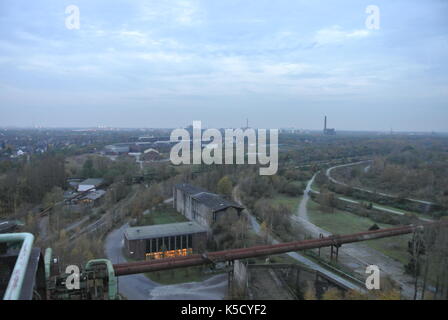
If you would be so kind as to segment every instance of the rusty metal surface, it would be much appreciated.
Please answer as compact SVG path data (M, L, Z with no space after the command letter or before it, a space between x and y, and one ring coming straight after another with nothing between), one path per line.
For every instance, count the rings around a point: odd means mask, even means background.
M353 234L337 236L333 236L316 239L270 245L255 246L249 248L233 249L208 253L206 258L200 254L195 254L184 257L180 257L146 261L118 264L114 265L115 274L118 276L155 271L177 268L207 264L211 261L218 262L229 261L289 252L332 246L338 247L343 244L383 238L397 236L411 233L419 228L441 226L448 226L448 221L442 222L428 223L417 225L412 225L357 233Z

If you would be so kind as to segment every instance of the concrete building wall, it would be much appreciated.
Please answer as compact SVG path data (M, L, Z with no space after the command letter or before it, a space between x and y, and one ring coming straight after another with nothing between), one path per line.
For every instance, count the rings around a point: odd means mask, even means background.
M233 278L234 284L238 290L243 290L245 293L248 282L248 274L246 265L243 261L237 260L235 260L233 266Z
M125 236L124 239L124 244L128 255L134 258L140 259L144 259L146 251L146 244L145 240L128 240Z
M192 206L191 207L191 215L193 220L197 221L200 225L209 229L210 229L213 222L213 214L212 210L203 204L193 199L191 199Z
M227 217L233 220L235 220L239 218L239 214L237 209L230 207L225 210L219 211L214 213L215 217L214 218L215 221L219 221L222 217Z
M211 207L206 205L198 199L193 197L189 194L175 187L173 190L173 205L176 210L190 220L196 221L202 226L210 230L213 223L219 220L221 216L226 216L230 217L234 219L238 219L239 215L239 211L234 207L228 207L225 209L217 211L213 211Z
M191 220L193 220L193 216L191 210L192 205L191 204L191 200L192 200L190 196L184 193L180 190L178 189L174 189L174 203L176 210L182 214L186 217Z
M157 252L162 244L163 237L159 238L151 238L134 240L128 240L125 236L124 240L124 244L128 255L136 259L142 260L146 259L146 253L153 252ZM185 239L181 242L178 237L175 242L177 247L173 248L166 248L166 250L174 250L184 248L188 249L192 248L194 253L205 251L207 240L207 233L205 232L199 233L191 234L191 244L188 239L188 246L185 245ZM148 248L148 243L150 239L155 239L155 241L159 246L159 248L151 250L150 244ZM189 235L177 235L177 237L188 236Z

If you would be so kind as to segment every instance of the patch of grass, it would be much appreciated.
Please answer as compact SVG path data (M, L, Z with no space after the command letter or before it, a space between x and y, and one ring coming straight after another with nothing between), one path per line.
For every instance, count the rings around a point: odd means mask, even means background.
M334 234L346 234L358 232L367 231L375 222L367 218L358 216L347 212L336 209L332 212L328 211L328 212L321 211L320 205L314 201L310 200L308 203L308 215L312 223ZM381 227L386 225L380 225Z
M154 210L147 214L142 217L141 221L139 221L139 225L148 225L165 224L183 222L187 222L188 220L186 217L179 213L173 208L168 206L164 206Z
M316 180L316 178L311 185L311 189L315 191L319 191L320 193L321 189L320 187L317 183Z
M308 214L311 222L325 230L335 234L340 234L340 235L366 231L376 222L366 217L361 217L351 213L335 209L333 213L320 211L320 205L311 200L308 203ZM388 238L366 241L362 243L404 264L408 263L409 259L409 255L407 251L407 244L411 237L411 235L404 235L391 238ZM384 224L376 224L381 228L389 228L394 226Z
M411 240L411 235L402 235L400 236L396 236L392 238L386 238L369 241L366 241L366 245L400 262L404 265L408 263L410 259L410 255L407 250L408 250L408 241Z
M281 204L287 206L290 210L291 212L295 212L302 198L302 196L294 197L282 194L277 194L272 200L273 203L279 205Z
M347 199L356 201L360 203L362 202L367 203L371 203L375 206L381 209L388 209L396 211L405 214L411 214L417 216L415 217L431 219L433 218L429 215L416 212L407 210L405 210L398 208L382 204L380 204L370 201L356 198L344 195L337 195L346 199Z

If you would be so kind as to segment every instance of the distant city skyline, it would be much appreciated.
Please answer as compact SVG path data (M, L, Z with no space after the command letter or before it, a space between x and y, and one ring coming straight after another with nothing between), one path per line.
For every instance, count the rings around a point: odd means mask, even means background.
M128 128L174 128L187 126L197 119L210 128L244 127L247 117L255 128L289 128L323 130L323 117L328 116L328 127L341 131L448 132L448 1L438 0L361 1L357 0L327 1L282 0L276 1L234 0L230 1L182 0L94 1L5 0L0 3L0 127L59 127L82 128L102 126ZM80 30L67 29L65 8L74 3L80 10ZM380 9L380 29L366 28L366 8L372 3Z

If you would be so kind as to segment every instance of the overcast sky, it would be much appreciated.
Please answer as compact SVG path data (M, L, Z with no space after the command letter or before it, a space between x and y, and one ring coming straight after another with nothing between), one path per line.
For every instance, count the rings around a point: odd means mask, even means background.
M235 127L244 125L247 116L252 126L262 128L289 127L319 129L323 126L323 115L329 116L329 126L341 130L385 130L448 131L448 0L347 1L253 0L198 0L86 1L2 0L0 4L0 126L23 126L82 127L93 126L142 127L176 127L191 124L193 120L201 120L206 127ZM66 28L66 6L74 4L80 9L80 30ZM366 7L372 4L380 9L380 30L368 29L365 24L367 18Z

